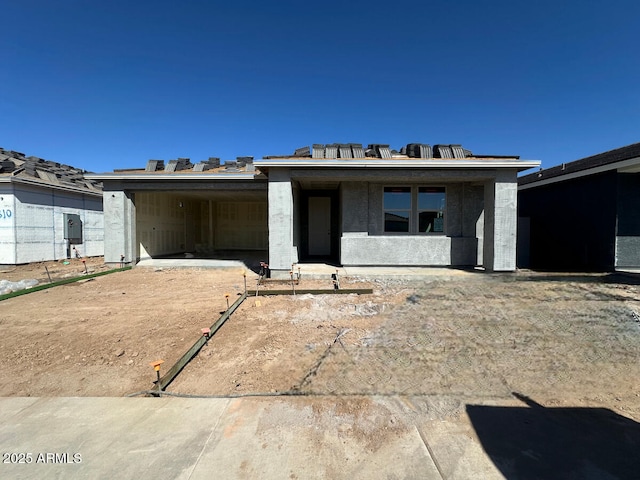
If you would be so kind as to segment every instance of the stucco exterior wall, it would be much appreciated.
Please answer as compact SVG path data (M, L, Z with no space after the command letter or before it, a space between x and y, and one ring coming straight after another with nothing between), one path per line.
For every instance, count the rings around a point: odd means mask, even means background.
M10 184L0 185L0 264L12 265L16 263L16 246L15 223L15 198L13 194L13 186Z
M104 251L105 263L120 264L122 255L125 263L135 263L137 255L136 212L133 193L122 190L121 186L116 185L109 190L105 190L103 194L104 206Z
M298 254L297 249L294 245L294 199L290 173L289 169L278 169L270 173L269 180L268 198L269 210L268 216L269 234L269 266L276 277L280 271L287 275L293 264L298 262Z
M422 181L418 185L430 185L445 186L446 190L445 223L445 232L441 235L384 234L383 189L386 183L370 182L343 182L341 191L342 195L342 214L341 263L345 265L416 265L435 266L458 265L477 265L477 222L483 208L482 186L478 187L467 183L447 183Z
M0 244L2 248L0 255L0 264L18 264L67 258L70 254L65 236L64 214L78 214L82 222L82 243L75 245L80 256L98 256L103 254L104 246L102 201L100 197L56 189L36 186L12 184L2 188L0 204Z

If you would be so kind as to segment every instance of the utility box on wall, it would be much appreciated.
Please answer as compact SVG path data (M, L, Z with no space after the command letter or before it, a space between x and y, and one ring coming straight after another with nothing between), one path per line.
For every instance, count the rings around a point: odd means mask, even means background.
M70 214L64 213L64 238L69 241L69 244L82 244L82 222L80 216L77 214Z

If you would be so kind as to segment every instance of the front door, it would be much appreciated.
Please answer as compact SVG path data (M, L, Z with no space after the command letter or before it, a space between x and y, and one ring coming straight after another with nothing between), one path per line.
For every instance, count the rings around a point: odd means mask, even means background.
M321 196L310 196L308 199L308 222L309 227L308 252L309 256L331 256L331 197Z

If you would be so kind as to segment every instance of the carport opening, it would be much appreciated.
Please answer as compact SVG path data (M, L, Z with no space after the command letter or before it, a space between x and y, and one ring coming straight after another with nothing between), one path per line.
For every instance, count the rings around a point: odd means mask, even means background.
M250 268L259 267L260 261L267 261L268 233L267 199L266 190L211 191L193 192L188 191L164 192L139 192L135 194L137 258L141 260L151 258L164 258L183 259L187 265L190 260L203 259L238 260L243 262Z

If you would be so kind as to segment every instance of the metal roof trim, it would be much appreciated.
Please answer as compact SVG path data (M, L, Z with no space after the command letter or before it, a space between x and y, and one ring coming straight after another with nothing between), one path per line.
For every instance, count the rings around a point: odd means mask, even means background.
M262 159L255 162L257 167L332 167L355 168L515 168L523 170L540 166L541 161L537 160L503 159L492 160L488 159L477 160L473 159L438 159L434 160L408 159L370 159L366 160L350 159L330 159L320 160L295 158L297 159Z
M115 180L136 180L154 181L169 180L173 181L190 180L251 180L258 176L255 172L249 173L209 173L203 172L201 173L191 173L177 174L173 173L165 174L146 174L142 173L134 174L107 173L95 174L86 174L85 178L92 180L106 181Z

